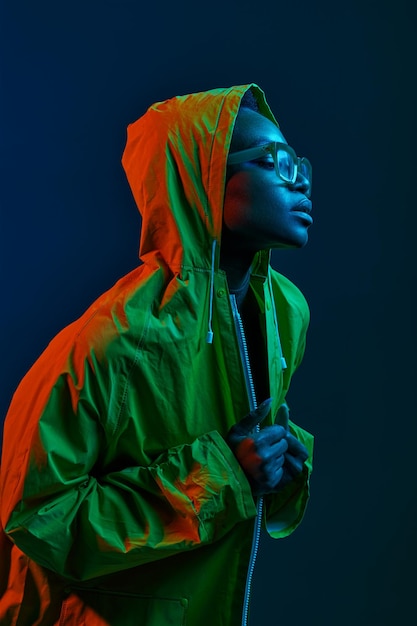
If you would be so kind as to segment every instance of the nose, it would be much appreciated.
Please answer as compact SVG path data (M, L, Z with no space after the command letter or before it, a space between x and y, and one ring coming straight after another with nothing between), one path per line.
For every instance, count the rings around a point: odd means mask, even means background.
M311 182L299 171L298 170L296 181L292 184L291 188L302 193L308 197L312 196L311 195Z

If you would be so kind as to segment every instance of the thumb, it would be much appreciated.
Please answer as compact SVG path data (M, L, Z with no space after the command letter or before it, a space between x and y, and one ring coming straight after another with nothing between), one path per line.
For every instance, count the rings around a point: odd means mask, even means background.
M250 434L253 429L265 419L269 412L271 407L272 402L272 398L268 398L268 399L261 403L256 409L252 411L240 420L237 425L240 433L245 435Z
M286 431L289 431L289 409L288 405L284 402L279 408L277 414L275 418L275 424L280 425L284 427Z

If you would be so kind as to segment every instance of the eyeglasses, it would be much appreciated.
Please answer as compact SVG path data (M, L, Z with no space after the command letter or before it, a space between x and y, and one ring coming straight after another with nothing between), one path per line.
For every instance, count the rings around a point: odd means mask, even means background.
M230 153L228 157L228 164L236 164L249 161L259 160L263 157L268 156L272 156L275 171L277 176L283 181L288 184L294 184L297 179L299 172L306 179L309 184L309 188L306 194L309 198L311 194L312 176L312 167L310 162L306 157L299 158L293 149L286 144L278 142L272 142L268 144Z

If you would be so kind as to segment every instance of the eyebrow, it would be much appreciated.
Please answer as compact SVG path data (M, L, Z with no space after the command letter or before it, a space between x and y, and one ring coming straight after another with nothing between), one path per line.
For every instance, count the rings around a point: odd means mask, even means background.
M268 137L264 137L260 136L262 137L258 137L246 147L250 148L260 146L266 144L271 143L271 139Z
M244 148L242 149L249 149L253 148L267 144L272 143L270 137L258 136L260 137L255 138L251 143ZM286 141L282 141L278 143L284 143L285 145L289 145Z

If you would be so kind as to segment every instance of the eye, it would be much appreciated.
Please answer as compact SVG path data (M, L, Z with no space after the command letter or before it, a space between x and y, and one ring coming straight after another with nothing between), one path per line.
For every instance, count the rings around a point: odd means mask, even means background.
M252 162L256 163L259 166L265 169L270 170L274 170L275 167L273 159L265 158L258 159Z

